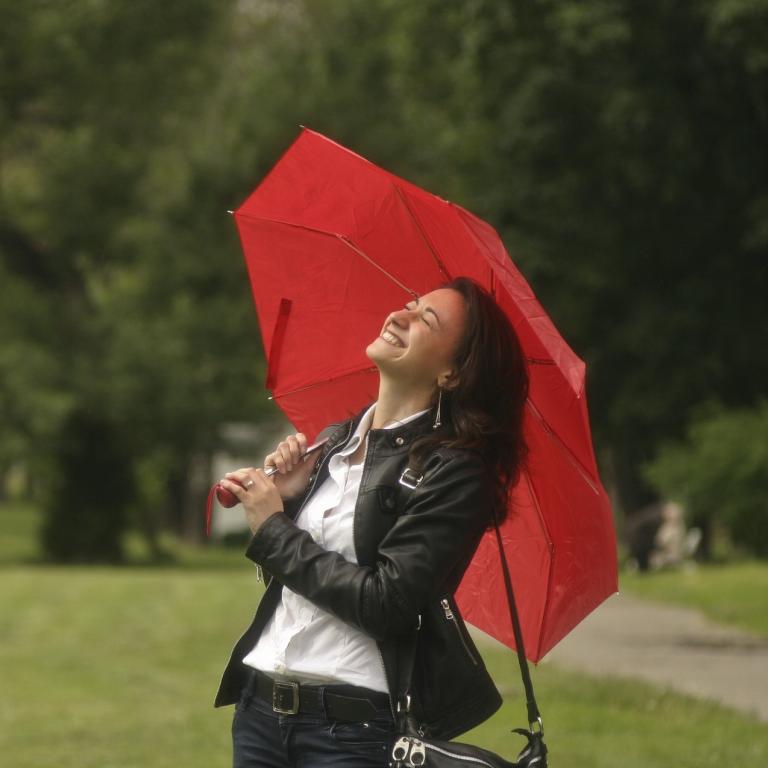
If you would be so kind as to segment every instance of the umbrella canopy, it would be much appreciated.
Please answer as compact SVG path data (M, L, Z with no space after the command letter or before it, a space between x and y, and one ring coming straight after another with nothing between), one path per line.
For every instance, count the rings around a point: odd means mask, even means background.
M585 389L585 366L564 341L509 256L495 230L473 214L390 173L318 133L305 129L234 215L243 246L268 361L267 389L296 428L311 437L329 423L350 416L377 397L378 375L364 351L378 333L384 318L411 298L429 292L454 277L469 276L489 290L512 321L528 361L530 387L523 425L530 450L528 466L510 496L511 511L501 531L521 619L526 655L535 663L617 587L616 543L609 499L600 481L591 440ZM494 535L485 535L456 595L464 619L515 648Z

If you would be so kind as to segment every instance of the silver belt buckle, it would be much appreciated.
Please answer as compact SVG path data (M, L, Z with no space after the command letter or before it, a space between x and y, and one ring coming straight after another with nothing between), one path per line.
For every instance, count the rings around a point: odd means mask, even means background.
M297 714L299 711L299 684L295 682L280 682L276 681L273 683L272 704L272 708L274 712L281 714ZM286 706L283 699L284 694L290 694L291 698L291 703L289 707Z

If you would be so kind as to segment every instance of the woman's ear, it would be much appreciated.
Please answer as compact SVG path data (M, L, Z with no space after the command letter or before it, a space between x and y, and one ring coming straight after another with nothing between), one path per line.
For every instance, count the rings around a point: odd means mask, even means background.
M442 373L438 376L438 387L447 390L452 390L457 386L459 382L454 370L450 370Z

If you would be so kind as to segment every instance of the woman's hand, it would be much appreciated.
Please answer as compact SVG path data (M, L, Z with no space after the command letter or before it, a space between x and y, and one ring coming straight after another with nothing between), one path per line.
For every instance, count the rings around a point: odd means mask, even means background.
M267 478L263 470L252 468L244 468L226 474L224 478L219 481L221 486L232 492L240 501L243 505L250 530L254 535L261 525L272 515L283 511L282 499L279 492L271 478Z
M307 440L304 434L297 433L287 437L279 443L276 449L265 457L264 465L266 470L274 466L279 472L272 476L275 485L279 492L282 499L289 499L299 494L305 489L311 473L322 451L317 450L310 456L303 458L307 448Z
M309 477L320 454L319 450L304 459L307 443L306 437L301 433L295 433L279 443L275 451L266 456L264 469L277 468L277 474L267 478L263 469L243 468L226 474L219 484L233 493L244 506L248 523L252 533L256 532L262 523L271 515L283 511L283 500L297 495L306 487Z

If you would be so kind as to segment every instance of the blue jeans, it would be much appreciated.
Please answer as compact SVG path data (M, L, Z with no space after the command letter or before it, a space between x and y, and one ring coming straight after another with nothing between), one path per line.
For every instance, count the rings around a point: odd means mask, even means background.
M394 726L389 708L376 711L376 716L366 721L354 722L327 719L323 714L278 714L272 711L271 706L258 697L245 692L236 706L232 724L233 754L233 768L387 768Z

